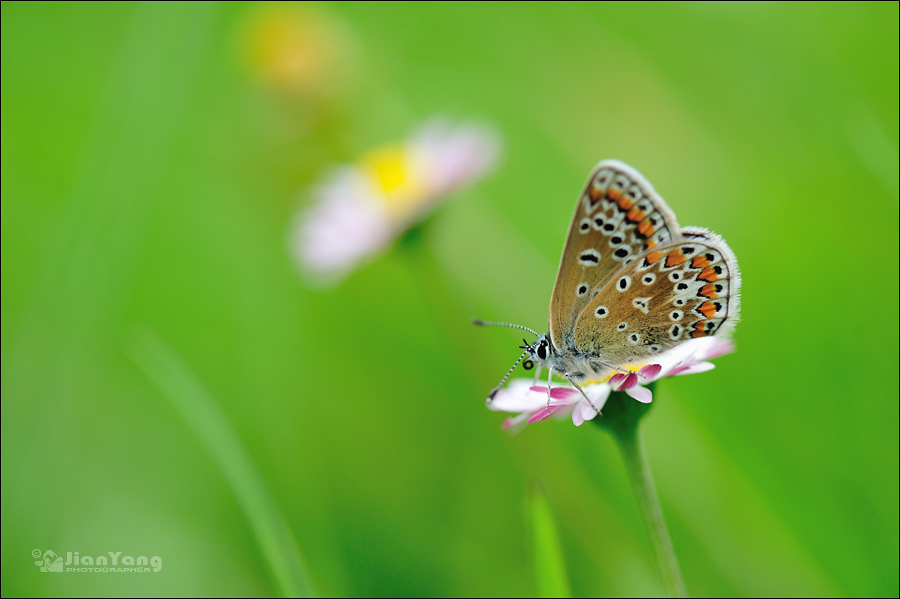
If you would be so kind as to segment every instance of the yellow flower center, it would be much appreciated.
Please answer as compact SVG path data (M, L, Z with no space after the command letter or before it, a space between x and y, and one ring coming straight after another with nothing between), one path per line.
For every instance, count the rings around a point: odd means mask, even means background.
M376 149L363 158L361 166L383 198L385 207L390 214L399 218L411 216L428 198L423 174L415 165L408 149L400 145L393 145Z
M373 151L363 158L363 164L369 174L376 183L379 190L383 193L388 194L399 188L403 187L409 177L406 150L401 146L387 146Z

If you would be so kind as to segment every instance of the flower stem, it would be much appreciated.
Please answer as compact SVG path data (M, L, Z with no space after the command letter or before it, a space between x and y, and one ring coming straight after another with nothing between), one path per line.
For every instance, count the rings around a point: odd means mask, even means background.
M671 597L686 597L687 595L680 569L663 515L659 498L647 459L638 425L641 417L648 411L650 406L635 401L622 392L613 392L603 409L604 417L593 420L612 434L618 446L641 513L649 531L660 575L667 594Z
M679 566L662 512L658 495L638 428L634 427L630 433L615 435L620 450L640 509L650 534L663 584L670 597L687 597L686 592Z

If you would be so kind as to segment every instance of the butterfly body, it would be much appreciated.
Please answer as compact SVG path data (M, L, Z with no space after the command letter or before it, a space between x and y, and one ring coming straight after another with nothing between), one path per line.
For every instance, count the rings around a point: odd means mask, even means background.
M560 349L553 346L548 333L540 336L534 344L526 347L526 351L533 362L542 368L547 368L560 374L577 383L599 379L610 372L610 365L603 362L601 352L594 355L583 352L573 348Z
M532 344L522 347L533 362L576 383L603 379L614 371L645 362L689 339L726 333L732 328L739 314L740 275L735 257L723 239L703 228L680 227L672 210L639 171L617 160L604 160L593 169L576 206L550 302L549 331Z

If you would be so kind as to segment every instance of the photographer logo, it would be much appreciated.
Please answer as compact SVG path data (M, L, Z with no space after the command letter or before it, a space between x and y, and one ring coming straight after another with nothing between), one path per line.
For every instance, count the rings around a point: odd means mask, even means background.
M94 573L156 573L162 569L162 559L158 556L149 557L145 556L122 555L122 552L109 552L103 555L82 555L78 552L67 552L65 559L51 549L46 550L34 549L31 555L35 559L34 564L39 567L41 572Z

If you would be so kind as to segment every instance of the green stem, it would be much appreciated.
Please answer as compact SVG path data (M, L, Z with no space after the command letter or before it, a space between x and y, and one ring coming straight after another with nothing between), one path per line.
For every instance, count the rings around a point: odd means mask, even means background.
M677 559L663 515L658 495L638 428L636 426L628 430L624 430L614 435L623 458L627 472L641 512L648 528L662 582L669 596L674 597L687 597L686 591Z
M594 418L594 422L611 433L618 446L641 513L649 531L660 575L667 594L671 597L686 597L687 595L680 569L663 515L659 498L647 459L639 429L639 421L649 410L652 404L642 404L629 397L623 392L613 392L603 409L604 418Z

